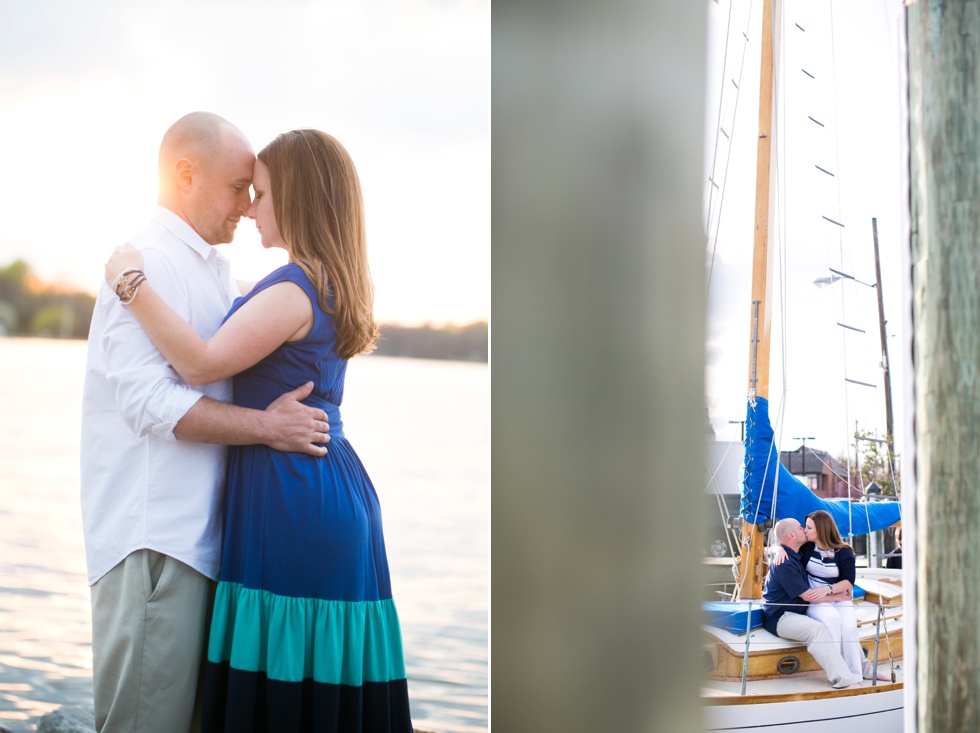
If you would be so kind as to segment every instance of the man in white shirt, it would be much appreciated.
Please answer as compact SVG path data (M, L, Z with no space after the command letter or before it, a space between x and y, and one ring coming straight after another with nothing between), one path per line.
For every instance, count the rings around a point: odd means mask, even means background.
M222 524L221 509L226 445L265 443L279 450L325 455L328 427L324 411L301 404L312 388L310 383L284 395L262 412L233 406L228 380L192 390L175 373L113 291L102 286L90 330L83 404L81 495L89 579L92 589L94 684L97 730L178 733L191 729L209 619L209 606L220 563ZM161 146L159 204L146 227L130 241L144 254L144 270L159 294L207 340L218 329L239 290L230 275L227 261L211 246L232 241L237 224L250 207L250 185L255 158L250 143L239 130L215 114L196 112L179 119L166 133Z

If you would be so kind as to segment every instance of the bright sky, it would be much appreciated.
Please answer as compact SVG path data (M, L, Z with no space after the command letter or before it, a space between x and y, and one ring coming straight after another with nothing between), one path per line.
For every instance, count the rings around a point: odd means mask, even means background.
M113 0L5 0L0 27L0 222L0 266L22 257L44 279L95 291L108 252L142 226L156 200L156 155L162 134L181 115L198 109L219 113L243 130L258 151L278 133L301 127L317 127L337 137L351 153L364 189L371 263L377 292L376 315L381 321L403 323L466 323L489 318L490 186L489 123L489 10L487 0L165 0L147 4ZM222 247L241 279L257 279L286 260L282 251L263 252L251 221L241 224L234 243Z
M871 217L877 218L897 441L902 427L902 240L906 213L902 135L904 75L900 0L814 2L791 0L785 3L784 113L775 122L787 131L780 149L778 208L786 242L785 253L776 253L774 294L770 400L771 416L783 411L782 424L775 426L779 449L795 450L806 436L808 447L853 455L852 436L856 425L884 437L885 417L876 290L844 280L820 289L812 283L837 268L867 283L875 283ZM707 388L709 415L720 440L739 440L740 427L729 420L744 420L749 360L750 301L759 71L760 1L709 2L709 80L705 167L709 173L714 159L719 183L729 168L719 228L716 210L719 193L713 193L711 231L719 230L710 285ZM722 126L733 138L731 157L724 136L714 158L720 98ZM732 28L726 77L722 85L722 70L730 7ZM844 377L875 384L877 388L846 385ZM742 72L743 34L746 30L750 40ZM837 326L838 322L866 330L864 335ZM844 224L842 228L824 221L824 215ZM737 101L732 79L741 80Z

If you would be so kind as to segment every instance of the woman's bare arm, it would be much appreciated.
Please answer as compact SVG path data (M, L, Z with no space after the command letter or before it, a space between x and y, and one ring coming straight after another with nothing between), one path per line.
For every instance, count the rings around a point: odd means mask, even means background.
M257 294L234 313L207 343L156 293L149 279L140 284L137 294L127 306L159 350L189 385L196 386L222 380L240 372L255 364L284 343L304 338L312 328L314 315L312 303L302 288L291 282L278 283ZM136 250L128 246L116 250L107 267L107 273L142 267L142 258Z

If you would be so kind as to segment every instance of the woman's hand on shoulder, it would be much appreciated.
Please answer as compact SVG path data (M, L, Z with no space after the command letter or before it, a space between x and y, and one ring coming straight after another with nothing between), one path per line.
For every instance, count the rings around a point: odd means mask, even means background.
M775 545L771 550L771 565L778 566L784 563L788 557L786 552L782 545Z
M105 266L104 275L106 283L111 287L118 277L124 272L131 269L142 270L144 265L144 261L141 253L128 243L116 247Z

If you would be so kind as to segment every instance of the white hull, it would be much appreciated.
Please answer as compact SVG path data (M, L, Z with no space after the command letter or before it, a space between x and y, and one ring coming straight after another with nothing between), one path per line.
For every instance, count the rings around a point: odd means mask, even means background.
M769 733L825 733L829 731L836 733L901 733L903 729L904 709L904 691L901 685L888 685L890 689L865 693L866 688L846 692L859 693L848 696L728 705L715 705L706 700L704 708L705 732L733 731L765 731Z
M737 670L727 667L727 672L704 681L702 692L705 731L813 732L854 733L902 733L904 717L904 673L901 657L904 620L901 611L901 571L862 569L858 570L858 585L872 593L875 602L858 602L854 607L859 623L859 635L872 660L879 615L878 601L884 603L878 647L879 672L895 674L896 683L864 681L859 689L837 690L830 687L826 676L795 642L779 639L759 627L748 636L752 671L742 694L741 667L747 637L714 627L704 627L716 663L724 648L730 652L737 663ZM792 654L800 657L803 664L799 673L782 675L770 668L777 658Z

